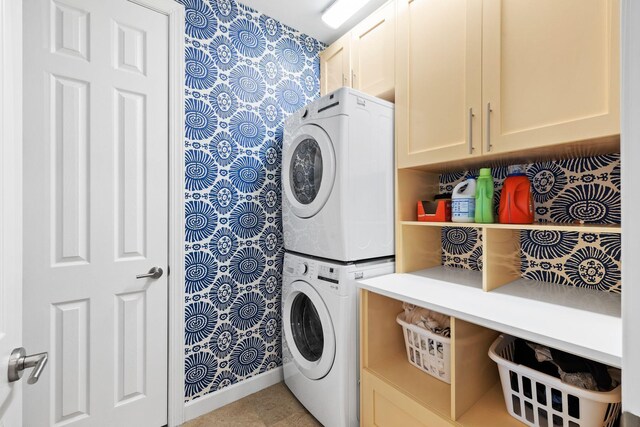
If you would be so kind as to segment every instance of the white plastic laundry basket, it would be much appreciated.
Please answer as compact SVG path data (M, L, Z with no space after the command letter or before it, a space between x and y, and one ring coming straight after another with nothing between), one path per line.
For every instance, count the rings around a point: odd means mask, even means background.
M397 316L396 320L402 327L408 361L413 365L425 372L449 384L451 383L450 350L450 338L444 337L433 333L416 325L410 324L405 321L404 311Z
M489 355L498 365L506 405L510 415L530 426L553 427L613 427L621 408L621 386L609 392L602 392L586 390L564 383L559 379L513 362L515 343L515 338L508 336L500 336L489 349Z

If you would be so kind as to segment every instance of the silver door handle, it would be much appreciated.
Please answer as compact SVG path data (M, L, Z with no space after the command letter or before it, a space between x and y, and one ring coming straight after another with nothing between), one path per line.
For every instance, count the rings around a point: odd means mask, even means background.
M473 120L475 116L473 112L473 108L469 108L469 114L468 121L469 119L468 130L469 134L468 141L468 152L469 154L473 154L474 149L473 144Z
M28 380L28 384L35 384L39 379L48 361L48 353L46 352L30 355L26 355L26 350L22 347L13 350L10 356L8 367L8 381L13 382L18 380L22 377L24 369L34 368Z
M156 279L160 278L163 274L163 269L159 267L153 267L147 272L149 273L141 274L137 275L136 278L137 279L149 278Z
M493 111L490 103L487 103L486 120L486 144L487 152L490 152L492 148L491 139L491 114Z

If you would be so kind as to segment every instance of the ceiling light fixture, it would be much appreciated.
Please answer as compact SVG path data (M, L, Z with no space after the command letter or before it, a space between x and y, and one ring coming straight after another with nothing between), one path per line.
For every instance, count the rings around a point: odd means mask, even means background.
M322 19L328 26L334 29L338 28L358 11L371 0L337 0L329 6L323 14Z

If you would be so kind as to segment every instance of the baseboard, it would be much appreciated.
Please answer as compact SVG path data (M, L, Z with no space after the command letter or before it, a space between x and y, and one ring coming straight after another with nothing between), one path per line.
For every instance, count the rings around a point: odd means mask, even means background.
M279 367L232 385L219 391L212 393L185 404L184 416L185 422L193 419L261 390L284 380L282 367Z

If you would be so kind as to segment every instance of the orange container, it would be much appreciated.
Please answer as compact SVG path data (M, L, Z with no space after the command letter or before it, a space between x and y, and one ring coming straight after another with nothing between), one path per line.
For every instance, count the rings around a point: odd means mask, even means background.
M417 201L417 217L418 221L427 222L446 222L451 221L451 199L441 199L434 201Z
M529 224L534 222L534 212L532 191L530 182L526 175L522 174L514 174L509 176L505 179L500 199L499 212L499 222L507 224Z

